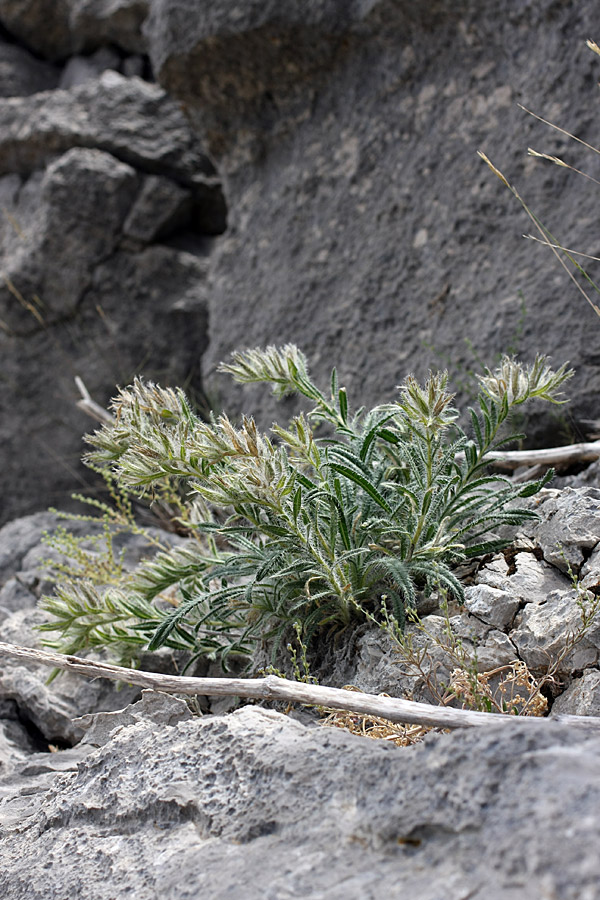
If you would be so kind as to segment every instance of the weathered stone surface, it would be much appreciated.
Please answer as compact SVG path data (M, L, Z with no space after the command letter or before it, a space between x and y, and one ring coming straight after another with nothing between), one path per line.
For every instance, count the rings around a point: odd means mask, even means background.
M200 367L207 341L206 256L215 235L225 230L227 213L220 183L179 107L156 85L110 71L71 89L0 101L0 207L0 261L6 279L0 287L0 349L4 390L0 406L0 433L5 461L0 478L0 522L53 503L64 507L70 492L91 482L79 462L82 453L81 436L92 424L73 406L77 393L72 379L79 374L96 400L103 403L138 373L160 382L186 384L192 396L203 402ZM90 63L115 52L105 49L86 59Z
M144 52L145 43L140 29L148 11L148 0L54 0L50 16L46 0L0 0L0 21L10 33L42 55L51 59L60 60L74 53L93 50L102 45L111 44L131 53Z
M520 658L534 671L546 670L561 655L569 635L578 631L581 626L581 610L577 603L578 595L575 590L560 592L552 592L543 602L536 604L528 604L518 616L515 623L517 627L512 631L510 636L518 651ZM598 664L600 645L600 615L594 625L577 645L567 655L561 662L558 669L558 673L567 673L572 670L578 670Z
M76 719L74 724L84 730L84 736L81 743L97 747L104 746L112 737L118 729L122 729L132 724L152 722L161 728L171 727L181 721L192 718L192 714L185 701L171 695L144 689L140 701L123 709L84 715Z
M119 159L144 171L170 175L189 180L199 173L214 174L213 168L190 129L181 110L160 87L137 78L127 78L112 70L107 70L97 79L83 84L69 91L54 91L48 95L0 100L0 173L18 173L26 176L57 154L73 147L91 147L104 150Z
M600 716L600 671L596 669L585 670L581 677L574 680L555 702L553 706L553 712L557 714L563 714L587 716Z
M493 587L481 584L466 588L465 595L465 606L473 615L501 630L507 628L512 622L520 604L519 599L513 595Z
M8 616L12 613L21 609L34 608L37 604L39 598L24 581L21 577L16 577L8 580L0 590L0 621Z
M502 555L497 556L477 572L477 583L509 594L523 603L538 603L544 600L550 592L564 590L572 586L569 578L543 559L538 560L534 554L529 552L519 552L512 557L510 572L508 563ZM537 535L535 525L532 529L532 534Z
M588 333L597 331L596 313L574 295L559 272L548 273L549 258L520 236L529 223L519 205L476 156L477 148L487 151L549 227L569 236L570 246L585 246L596 200L584 181L526 157L527 144L554 151L554 135L517 108L519 100L579 134L586 134L596 61L579 37L596 24L593 4L493 2L345 3L198 3L194 0L154 0L146 27L156 78L184 104L228 182L229 230L212 263L211 344L205 360L206 372L239 347L296 341L310 357L316 377L326 386L333 363L356 404L389 399L408 370L423 376L429 366L449 365L463 401L473 387L465 373L477 365L470 347L489 364L508 347L529 359L538 351L577 362L578 373L569 387L571 421L594 415L600 373ZM223 377L217 387L227 409L258 412L263 425L286 415L263 390L241 390ZM557 427L553 412L529 412L524 430L534 439L555 442ZM532 53L532 34L542 53Z
M600 541L600 488L589 487L578 490L566 488L562 491L545 491L535 503L535 507L542 521L533 523L523 529L526 534L533 536L541 549L545 560L563 572L568 572L569 565L576 575L584 560Z
M57 524L55 516L49 512L41 512L9 522L0 529L0 586L20 570L22 561L28 551L39 545L42 533Z
M69 26L71 32L73 45L77 51L86 50L107 44L116 46L127 52L136 54L145 53L146 43L142 33L142 25L148 13L149 0L69 0L70 7Z
M275 712L247 707L229 717L182 721L166 727L141 719L115 733L110 741L56 778L44 794L33 795L24 809L5 803L7 818L1 849L0 888L6 900L42 897L31 885L42 884L45 898L73 897L107 900L114 897L115 882L142 900L199 896L256 898L298 896L363 898L412 896L424 900L458 900L468 894L503 900L545 892L562 900L593 900L599 873L595 844L600 836L599 740L550 723L528 735L504 728L440 736L408 751L328 729L307 728Z
M4 734L24 754L47 747L49 742L71 743L81 738L85 725L73 723L73 718L103 710L119 709L140 695L139 689L131 686L121 686L102 680L86 680L65 673L47 685L49 670L45 667L25 666L15 661L2 658L0 668L0 726L5 719L10 722L11 734ZM42 535L61 524L79 538L89 538L82 545L96 553L102 546L98 539L102 532L102 523L62 519L49 513L33 515L0 528L0 641L31 647L39 646L42 637L36 627L50 618L35 607L42 594L53 592L44 564L49 559L66 564L69 560L42 542ZM149 540L139 535L124 532L113 539L114 554L121 555L125 566L132 568L145 556L152 555ZM163 661L158 654L148 654L144 664L156 670L172 671L173 655L171 651ZM179 537L151 528L148 537L167 545L182 541ZM152 715L149 697L143 708L143 715ZM7 758L0 745L0 767ZM26 728L31 725L35 728L34 739ZM14 754L8 745L7 754L13 758Z
M68 674L61 675L50 684L46 684L50 671L45 667L25 665L2 658L2 668L0 672L0 699L15 701L22 721L33 723L41 738L51 743L58 741L71 744L82 738L83 730L72 722L73 718L100 710L119 709L139 696L139 688L124 685L120 691L115 684L103 680L90 680L78 678ZM25 610L13 614L0 623L0 641L25 646L39 646L40 636L35 627L49 619L39 610Z
M108 48L102 48L93 54L86 56L77 55L70 57L62 71L58 87L61 89L68 90L90 81L96 80L102 73L108 69L119 71L121 64L121 57L117 52Z
M0 0L0 21L10 34L38 53L51 59L60 59L68 55L71 49L71 42L68 28L69 0L56 0L52 7L52 14L48 16L48 7L45 0Z
M38 59L21 47L0 40L0 97L24 96L53 89L57 86L59 78L59 72L57 68Z
M190 191L181 187L171 180L157 176L150 176L145 179L144 184L130 210L123 227L123 234L143 244L151 243L164 233L172 232L179 225L183 224L189 219L192 200Z
M53 325L57 320L73 315L91 285L94 269L115 251L125 216L135 197L138 185L136 170L99 150L73 148L48 166L43 176L30 178L19 194L19 201L15 210L21 230L17 232L8 225L3 229L3 248L8 258L6 275L24 298L38 296L41 300L28 306L15 302L14 291L4 284L0 290L0 316L11 333L25 334L41 327Z

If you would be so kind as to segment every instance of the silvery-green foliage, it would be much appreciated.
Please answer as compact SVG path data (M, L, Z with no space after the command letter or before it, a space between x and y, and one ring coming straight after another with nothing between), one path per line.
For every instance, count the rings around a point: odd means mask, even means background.
M268 382L277 396L296 392L311 401L312 408L266 436L247 415L236 426L224 414L205 423L196 416L181 390L167 390L138 379L112 401L114 420L89 437L89 463L112 471L118 481L136 494L150 494L166 481L178 478L190 493L194 536L187 548L162 551L128 578L126 593L86 594L87 587L75 583L46 604L62 637L53 644L72 653L86 646L103 644L144 644L153 649L165 645L226 657L230 652L249 653L256 641L271 640L274 648L297 621L307 641L319 629L342 629L364 609L379 610L383 599L393 616L401 622L407 608L414 607L416 589L442 587L460 601L464 592L451 567L462 560L503 546L493 530L536 516L514 501L534 494L551 477L521 485L487 471L495 449L507 440L498 435L512 408L534 397L559 403L559 388L571 374L564 366L554 373L541 356L528 368L506 357L496 372L484 372L476 409L470 409L470 436L460 427L446 373L431 374L423 386L409 375L394 402L353 413L334 369L327 396L310 380L306 358L294 345L235 353L231 362L220 368L241 383ZM325 422L322 438L312 429Z

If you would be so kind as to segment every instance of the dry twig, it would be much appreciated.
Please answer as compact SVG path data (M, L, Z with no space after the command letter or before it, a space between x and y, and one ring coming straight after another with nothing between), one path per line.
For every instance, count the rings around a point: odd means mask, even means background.
M66 670L89 677L102 677L172 694L219 696L236 696L260 700L272 700L294 702L311 706L322 706L382 717L390 721L451 729L470 727L483 727L496 724L511 725L529 729L543 726L543 719L509 716L433 706L408 700L345 691L340 689L290 681L271 675L258 679L218 678L202 678L167 675L125 668L102 662L4 643L0 643L0 653L27 662ZM600 730L600 717L562 716L553 717L555 721L581 726L595 732Z

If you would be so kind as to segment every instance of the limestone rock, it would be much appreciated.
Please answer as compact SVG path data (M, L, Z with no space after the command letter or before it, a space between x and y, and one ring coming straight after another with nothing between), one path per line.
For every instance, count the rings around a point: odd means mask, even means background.
M70 9L69 24L74 48L78 51L105 45L113 45L131 54L143 54L146 50L146 43L142 31L142 26L148 13L149 0L69 0Z
M45 0L0 0L0 21L10 33L38 53L50 59L59 60L83 50L93 50L102 45L111 44L131 53L143 53L146 46L140 29L148 11L148 0L54 0L50 13Z
M566 573L570 565L576 575L585 559L584 552L588 555L600 541L600 489L592 487L577 490L568 487L561 491L546 491L535 504L537 510L541 518L541 522L529 524L524 530L528 535L535 535L535 539L542 551L545 560L560 570Z
M557 699L553 705L553 713L586 716L600 716L600 671L596 669L587 669L580 678L575 678L565 691Z
M476 579L477 585L484 585L512 596L522 604L538 603L544 600L551 591L565 590L571 587L571 583L567 576L542 559L538 559L532 552L517 552L512 559L510 574L508 564L502 555L497 556L477 572ZM532 525L532 534L537 537L537 525Z
M539 351L552 355L555 363L578 359L577 376L569 386L571 418L596 416L598 361L586 334L598 327L594 311L573 297L562 278L550 279L530 243L522 241L523 210L475 155L478 147L488 152L547 222L560 210L561 229L577 246L586 244L586 221L594 221L594 199L585 182L527 158L527 143L550 144L553 135L517 108L519 97L534 111L553 109L558 125L568 113L570 131L587 121L595 63L579 36L595 26L594 4L558 5L549 0L516 6L508 0L472 4L379 2L241 3L234 0L200 4L193 0L154 0L145 27L157 80L184 105L227 181L230 228L212 263L211 342L204 364L207 372L236 348L294 341L309 355L315 377L326 387L333 364L356 405L388 400L409 370L423 377L429 367L450 366L453 386L463 385L458 402L471 399L475 385L464 374L510 347L529 360ZM276 405L265 389L243 390L223 377L214 383L228 411L253 410L265 426L285 416L290 407ZM535 441L555 442L556 423L546 409L525 414L524 432ZM544 49L543 60L532 53L531 34Z
M48 14L48 7L44 0L0 0L0 21L10 34L39 54L53 60L58 60L67 56L71 50L71 41L68 26L69 0L57 0L52 6L51 15Z
M214 169L201 149L198 139L193 136L181 110L160 87L137 78L127 78L112 70L106 70L97 80L85 82L69 91L53 91L48 95L0 100L0 174L15 173L27 175L57 154L75 147L91 147L109 152L118 159L144 171L166 174L189 180L198 173L214 174Z
M106 70L120 71L121 57L116 51L104 47L89 56L74 55L70 57L62 71L58 87L61 89L68 90L90 81L96 80Z
M59 78L59 72L57 68L38 59L23 48L11 43L0 41L0 97L24 96L50 90L57 86Z
M120 709L139 696L140 688L112 683L102 679L89 680L64 673L47 685L50 670L44 666L26 665L8 658L2 658L0 668L0 725L4 722L4 734L9 743L3 756L0 745L0 763L16 753L27 754L56 742L70 744L82 737L85 725L73 723L73 719L100 711ZM64 520L50 513L36 515L11 523L0 530L0 641L30 647L40 646L41 633L35 628L49 619L36 606L41 593L52 593L42 564L50 557L56 562L69 562L42 541L43 532L52 532L57 525L63 525L78 537L91 536L85 546L92 551L99 549L93 538L101 534L101 524L87 521ZM114 553L122 554L124 566L133 567L142 557L150 554L149 542L139 535L125 533L114 538ZM150 536L168 545L183 540L176 536L150 529ZM144 664L151 668L160 669L161 660L158 654L147 654ZM144 715L152 715L151 696L143 704ZM169 652L164 671L172 671L173 654ZM10 724L10 735L6 730L8 720Z
M519 599L509 593L487 585L480 584L465 589L465 606L473 615L501 630L510 626L519 607Z
M42 666L26 665L3 657L0 675L0 699L15 701L22 721L32 723L40 737L48 743L73 744L81 738L83 733L81 727L73 724L73 718L100 710L118 709L140 696L140 688L125 686L120 691L117 685L102 679L95 680L81 679L68 673L62 674L49 685L46 683L51 670ZM0 623L0 641L25 646L39 646L40 633L34 628L48 619L38 610L25 610L12 614Z
M10 577L20 571L22 561L28 551L39 545L42 533L56 524L55 516L49 512L41 512L9 522L0 529L0 585L4 584Z
M529 734L500 726L440 736L408 750L322 728L308 728L268 710L247 707L230 716L180 721L168 727L143 719L117 730L106 744L72 764L23 808L5 802L7 838L0 847L0 888L6 900L21 900L35 883L42 883L47 899L81 896L104 900L114 897L116 871L121 885L143 900L165 895L177 900L197 894L219 899L243 893L250 898L294 896L347 897L412 896L427 900L443 896L452 900L483 890L491 900L505 900L542 891L564 900L592 899L599 878L597 854L592 851L600 836L599 738L580 735L575 728L549 723Z
M516 626L510 636L518 651L520 657L531 670L544 670L559 657L570 634L576 633L581 626L581 612L577 602L579 596L575 590L559 592L551 592L543 603L536 604L528 604L517 617ZM563 673L595 665L599 661L600 641L600 616L592 628L565 658L561 661L558 672Z

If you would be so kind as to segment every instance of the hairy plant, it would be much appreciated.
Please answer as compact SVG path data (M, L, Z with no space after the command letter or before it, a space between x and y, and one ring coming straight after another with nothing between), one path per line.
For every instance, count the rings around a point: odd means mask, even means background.
M378 610L383 596L399 623L415 605L416 590L441 587L461 602L464 591L452 568L457 562L506 545L495 530L536 516L535 512L518 505L518 500L535 494L551 476L523 485L486 471L496 449L510 439L500 433L511 410L534 398L560 403L560 387L572 373L564 366L554 372L541 356L528 368L509 358L481 376L476 408L469 410L471 435L459 426L445 372L430 375L423 386L409 375L394 402L351 414L345 390L339 387L335 370L327 396L310 379L305 356L293 345L234 353L232 362L220 368L241 383L268 382L279 397L294 392L310 400L313 408L294 417L286 428L274 424L270 435L261 433L247 415L235 426L224 414L201 422L181 390L164 389L138 379L112 401L113 421L86 438L93 448L86 461L108 472L127 490L140 496L163 497L164 485L177 481L189 504L184 523L194 538L186 545L161 551L126 578L125 591L91 592L81 580L63 587L46 605L54 620L47 625L60 633L51 646L73 653L88 646L144 644L152 650L164 645L227 658L230 653L249 654L258 641L270 640L274 653L297 621L307 642L321 629L342 630L365 609ZM322 438L312 429L324 425Z

